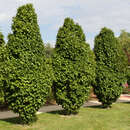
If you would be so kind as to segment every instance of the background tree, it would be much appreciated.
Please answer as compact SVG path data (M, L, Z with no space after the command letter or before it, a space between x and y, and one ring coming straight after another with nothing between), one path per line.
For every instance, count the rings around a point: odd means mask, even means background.
M4 98L4 92L3 79L3 74L4 60L5 47L5 43L3 34L0 32L0 105L3 105L5 103Z
M122 30L120 36L118 38L123 47L123 49L128 58L128 65L130 66L130 33L125 31L126 30ZM127 69L127 79L129 86L130 84L130 67Z
M47 58L48 58L52 57L54 50L54 48L52 47L50 43L46 43L48 44L45 44L45 53Z
M103 28L99 34L99 35L96 36L95 41L94 51L95 53L97 65L96 72L96 84L94 88L94 91L97 96L97 97L104 107L108 107L111 106L112 103L116 101L122 92L122 83L124 83L126 79L125 78L126 69L127 65L127 60L124 53L121 47L121 45L118 41L114 36L114 34L111 29Z
M51 80L53 83L54 76L52 66L52 58L54 50L54 48L50 45L52 44L49 43L45 44L45 51L46 59L47 63L46 61L48 69L48 74L50 74L50 76L52 80ZM47 103L51 104L55 103L54 94L51 86L47 99Z
M46 67L45 52L43 42L41 38L39 27L37 21L37 16L33 7L32 4L28 4L18 8L16 16L13 18L12 31L13 33L8 36L7 53L8 53L6 65L7 65L5 69L6 70L6 74L5 78L6 78L5 84L6 88L6 101L8 102L9 108L14 111L12 112L18 113L22 123L28 124L36 120L36 112L45 102L51 85L51 81L47 66Z
M63 26L59 29L57 36L56 46L54 51L53 62L54 75L55 77L53 86L54 88L55 97L58 104L62 105L62 106L67 114L73 114L77 113L80 108L88 97L91 85L94 80L95 74L95 66L94 55L90 48L88 44L87 45L85 39L85 35L83 32L82 27L77 24L75 24L73 20L69 18L65 18Z

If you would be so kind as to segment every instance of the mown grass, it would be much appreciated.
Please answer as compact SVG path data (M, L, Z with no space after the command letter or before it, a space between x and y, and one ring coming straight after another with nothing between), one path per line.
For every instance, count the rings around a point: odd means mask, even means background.
M116 103L115 105L114 103L111 109L103 109L99 106L82 108L81 109L78 115L65 116L61 114L60 115L61 111L52 112L48 113L45 113L38 115L38 121L35 123L29 126L24 126L19 124L18 118L13 118L0 120L0 130L130 130L130 103Z

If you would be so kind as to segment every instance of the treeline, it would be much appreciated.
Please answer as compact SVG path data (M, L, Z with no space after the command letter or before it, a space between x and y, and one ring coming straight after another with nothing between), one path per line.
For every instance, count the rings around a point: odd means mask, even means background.
M3 35L0 32L0 102L6 102L8 106L13 112L18 113L22 123L25 124L29 124L37 119L36 117L36 113L43 104L45 104L46 100L51 92L53 92L56 102L64 108L66 114L77 114L80 108L88 98L92 87L94 88L94 92L99 100L105 108L110 107L112 103L116 101L122 92L122 84L127 81L126 76L128 61L124 52L123 51L121 43L121 36L120 41L116 38L111 30L107 28L103 28L100 33L96 36L95 40L94 51L91 50L89 45L86 41L86 38L82 28L79 24L75 23L71 18L66 18L62 27L60 27L57 36L55 48L51 48L50 46L44 46L41 36L39 27L37 21L37 16L33 7L31 3L18 8L16 16L13 18L12 29L12 33L8 35L8 40L7 44L5 44Z

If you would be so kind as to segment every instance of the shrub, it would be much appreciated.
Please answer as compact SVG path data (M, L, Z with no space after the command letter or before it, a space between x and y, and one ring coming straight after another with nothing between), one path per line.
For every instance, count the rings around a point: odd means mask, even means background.
M125 76L127 64L127 60L123 51L118 41L114 36L114 34L111 29L103 28L100 33L100 34L96 36L95 41L94 51L95 53L97 65L96 72L96 84L94 87L94 91L97 96L97 97L104 107L108 107L111 106L112 103L116 101L122 92L122 82L123 84L126 80Z
M3 72L4 60L4 56L5 46L4 37L2 33L0 31L0 105L5 103L4 96L4 92L3 79Z
M82 28L77 24L75 24L73 20L69 18L66 18L63 25L59 30L57 36L56 46L54 51L53 62L54 75L55 77L53 86L55 98L56 98L56 102L62 106L67 114L73 114L77 113L84 102L88 97L92 83L94 79L95 75L95 66L94 55L90 48L88 44L87 45L85 39L85 35L83 32Z
M46 67L45 52L43 42L41 38L39 27L37 21L37 16L33 7L32 4L28 4L18 8L17 12L16 17L13 18L12 30L13 34L9 34L8 39L7 50L8 54L6 64L6 78L5 82L6 90L6 101L8 102L9 108L14 111L12 112L18 113L22 123L26 124L30 124L31 122L36 121L36 112L45 102L51 85L51 81L47 66Z

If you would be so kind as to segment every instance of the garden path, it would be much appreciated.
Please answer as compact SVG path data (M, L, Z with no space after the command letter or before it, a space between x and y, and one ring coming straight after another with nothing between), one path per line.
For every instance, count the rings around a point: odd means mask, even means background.
M62 110L62 107L58 105L47 105L42 107L41 107L37 113L38 114L48 112L60 110ZM17 117L19 116L11 111L5 110L1 111L0 109L0 119L12 118L13 117ZM118 100L117 102L130 102L130 95L125 94L121 95L121 96ZM96 100L91 100L87 102L84 102L86 103L82 106L84 107L91 106L99 105L102 103L100 103Z

